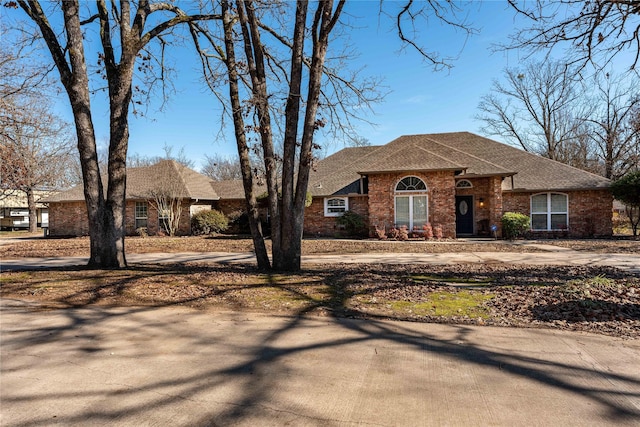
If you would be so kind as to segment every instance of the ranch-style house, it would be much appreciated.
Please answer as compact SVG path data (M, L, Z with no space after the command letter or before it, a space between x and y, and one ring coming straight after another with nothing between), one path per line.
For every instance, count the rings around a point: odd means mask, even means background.
M361 214L372 237L377 229L406 226L408 230L420 232L426 223L440 227L445 238L500 234L501 217L506 212L518 212L531 217L531 234L536 237L603 237L612 235L612 196L608 189L610 180L572 167L468 132L400 136L386 145L346 148L318 162L310 178L309 191L313 197L311 205L305 210L305 236L336 236L341 232L335 218L348 210ZM245 208L241 181L212 182L207 177L169 160L163 167L129 168L127 180L127 231L132 234L143 224L152 235L160 230L158 215L148 197L152 188L159 185L171 173L182 185L179 193L183 200L179 234L189 234L190 216L200 209L218 209L227 214L236 213ZM88 234L81 186L48 198L50 236Z

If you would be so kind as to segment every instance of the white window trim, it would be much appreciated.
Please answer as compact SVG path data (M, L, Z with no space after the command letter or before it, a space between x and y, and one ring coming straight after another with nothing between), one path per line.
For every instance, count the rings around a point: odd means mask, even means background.
M397 198L402 197L409 197L409 231L412 231L414 222L413 213L413 200L414 196L419 197L426 197L426 212L427 224L429 221L429 197L426 191L425 191L420 194L402 194L394 196L394 223L396 226L398 222L397 217L397 208L396 210L397 202ZM401 190L399 193L403 193Z
M139 229L138 221L143 220L147 222L147 227L148 225L148 211L149 207L148 206L148 202L136 202L134 209L134 224L137 230L138 227ZM145 208L146 214L145 216L139 216L138 211L138 207L139 203L140 205L144 204Z
M569 195L565 193L557 192L544 192L542 193L537 193L530 196L530 215L531 227L532 231L567 231L569 228ZM532 201L533 197L540 195L546 195L547 199L547 208L546 212L542 213L543 212L535 213L532 210ZM553 194L562 195L566 197L566 211L551 211L551 195ZM551 216L554 214L566 214L566 228L562 229L551 229ZM545 214L547 218L546 228L542 229L533 229L533 215L542 215Z
M464 189L469 188L473 188L473 184L467 179L461 179L456 182L456 188ZM461 186L460 184L462 183L465 182L469 184L468 186Z
M349 210L349 201L348 197L326 197L328 198L324 198L324 216L327 217L335 217L342 216L343 213ZM336 199L343 200L345 204L344 209L344 211L340 212L329 212L329 207L328 203L330 200L334 200Z
M136 202L135 211L135 219L148 219L148 203L146 202ZM146 215L144 216L138 216L138 204L142 205L143 204L145 205L146 209Z
M411 175L407 176L405 176L398 180L395 185L394 188L394 192L397 193L427 193L428 191L428 187L425 181L421 178L417 176ZM425 185L425 189L423 190L398 190L397 188L400 182L407 178L415 178L419 180Z

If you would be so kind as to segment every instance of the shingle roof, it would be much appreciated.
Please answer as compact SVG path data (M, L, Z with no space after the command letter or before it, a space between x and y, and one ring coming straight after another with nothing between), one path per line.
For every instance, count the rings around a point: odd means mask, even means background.
M135 199L148 198L152 192L161 187L171 187L173 192L184 198L203 200L216 200L220 198L212 186L209 178L173 160L165 160L150 166L127 169L127 199ZM82 184L68 190L58 193L47 198L44 202L78 201L84 200L84 193ZM106 177L103 177L103 182L106 186Z
M211 184L215 191L221 199L225 200L236 199L245 199L244 189L242 180L225 180L223 181L212 181ZM256 196L266 193L267 189L265 185L254 187L254 189Z
M358 171L363 162L373 153L380 149L380 146L365 146L363 147L352 147L346 148L318 162L313 171L310 173L308 189L313 196L340 194L346 194L356 192L359 187L358 182L360 178ZM350 191L349 185L355 186L356 191Z
M514 177L503 181L503 190L509 191L513 180L513 190L524 191L560 190L606 188L610 184L607 179L573 167L467 132L414 135L402 136L383 146L346 148L320 161L315 171L311 173L309 189L314 196L345 194L358 191L360 174L444 170L454 170L462 172L458 176L472 177L489 176Z
M500 176L513 178L503 180L503 191L530 191L592 189L607 188L610 183L608 179L468 132L445 133L402 136L383 146L352 147L344 149L318 162L310 175L309 190L313 196L359 193L361 174L373 174L377 173L446 170L459 171L459 177ZM232 199L244 199L242 180L212 182L209 178L174 161L167 160L148 167L132 168L127 169L127 199L144 198L162 182L177 186L182 197L203 200ZM85 200L82 185L50 196L42 202L75 201ZM260 186L256 191L260 193L267 190Z
M506 166L517 173L513 177L513 188L511 188L511 179L504 179L503 184L503 190L539 191L546 190L570 190L607 188L610 184L610 180L598 175L555 161L519 149L469 132L459 132L431 135L438 142L454 149L461 150L471 155L477 156L493 163ZM467 170L467 174L474 173L474 165Z

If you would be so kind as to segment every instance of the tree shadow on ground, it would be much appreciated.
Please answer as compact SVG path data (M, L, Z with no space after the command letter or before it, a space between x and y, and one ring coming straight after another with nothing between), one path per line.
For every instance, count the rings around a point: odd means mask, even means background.
M619 321L634 320L640 320L640 304L624 303L617 303L608 301L589 299L580 299L551 304L546 304L536 305L531 308L531 312L536 319L546 322L553 321L580 322L597 322L619 320Z
M300 291L298 282L282 284L279 275L269 275L265 285L245 285L278 287L307 302L303 307L278 321L277 325L263 330L259 323L248 329L237 328L245 321L241 312L232 315L230 324L221 322L215 314L194 310L192 316L208 316L210 327L191 328L186 322L190 312L165 311L175 305L187 305L226 292L214 287L203 294L146 307L96 307L107 293L123 294L133 276L126 276L109 283L98 283L80 298L76 294L62 300L68 308L44 313L30 313L19 304L3 304L3 317L17 316L19 321L9 322L13 330L3 332L3 403L12 415L19 411L24 415L11 425L32 426L49 425L53 419L31 408L48 408L60 402L88 399L102 404L80 405L81 409L66 413L64 407L57 410L55 423L72 425L116 422L127 424L143 419L150 423L165 421L187 425L249 425L259 421L275 424L288 420L294 424L326 424L359 423L361 419L335 417L319 408L290 405L279 407L273 392L299 372L290 362L299 356L312 360L321 351L350 352L355 345L397 346L404 351L444 358L459 367L491 368L504 375L587 400L602 411L601 421L631 425L640 421L640 409L631 402L640 400L640 377L621 374L580 363L568 363L544 357L511 352L476 340L477 330L461 325L448 326L446 338L430 332L429 326L417 329L415 325L376 319L349 306L348 301L356 293L370 293L383 288L404 286L403 280L350 290L348 273L337 271L325 279L338 285L329 288L327 298L319 299ZM164 354L162 344L179 338L181 344L170 347L176 370L156 373L91 388L68 384L58 387L45 383L41 389L13 392L6 383L32 377L33 364L13 360L19 355L46 354L53 348L65 348L66 356L39 356L39 370L77 370L92 375L85 359L108 353L116 340L126 339L119 351L127 354L119 362L130 369L145 369L135 364L137 360L153 362ZM181 275L181 269L163 267L142 267L151 278L166 274ZM190 273L237 272L237 268L225 269L189 266ZM181 365L179 360L191 358L199 353L210 356L196 365ZM315 338L315 331L329 325L335 333ZM326 314L320 325L308 316L321 310ZM236 334L243 332L254 338L248 342L241 342ZM197 410L190 414L174 415L185 406ZM596 378L597 387L581 380L585 376ZM106 360L102 368L106 371L117 366ZM328 390L339 398L340 390ZM153 353L153 358L146 359L147 350ZM368 320L349 319L344 317L360 317ZM229 354L227 361L219 355Z

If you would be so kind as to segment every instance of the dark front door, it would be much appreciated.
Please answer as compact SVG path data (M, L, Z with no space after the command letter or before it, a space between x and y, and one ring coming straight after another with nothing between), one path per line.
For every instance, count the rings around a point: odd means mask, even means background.
M456 235L473 234L474 231L473 226L473 220L474 216L473 211L473 196L456 196Z

